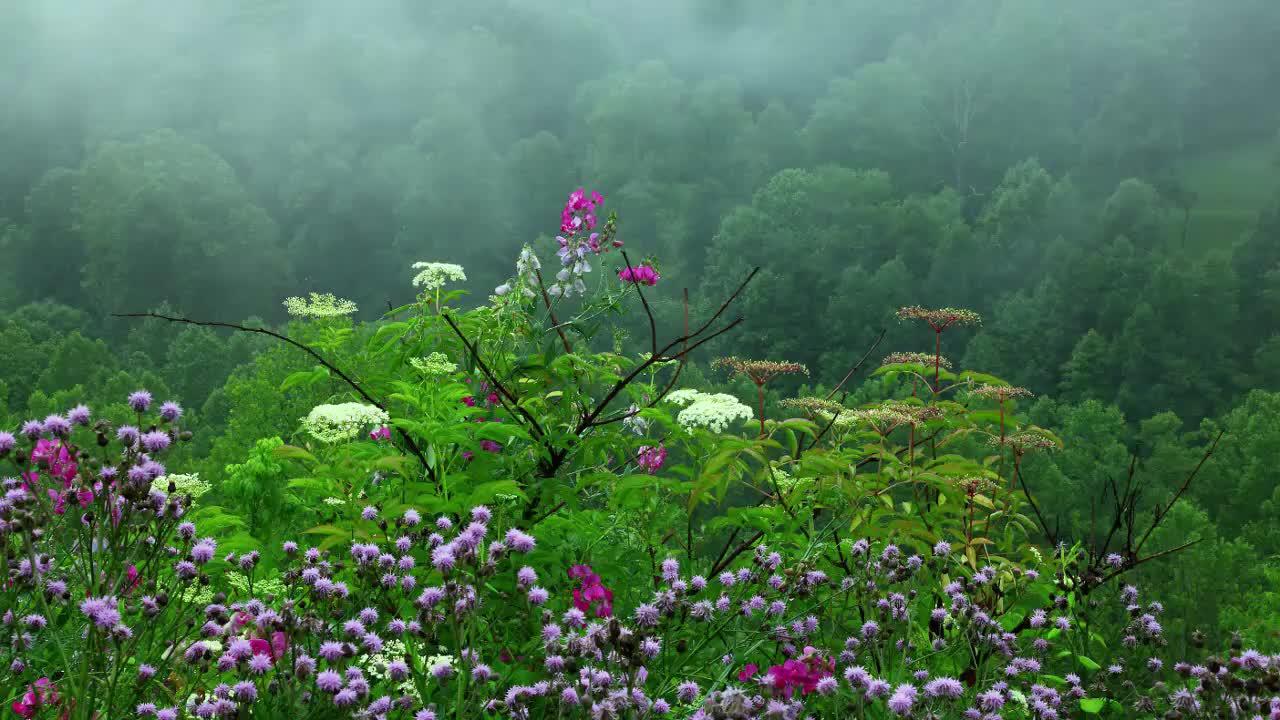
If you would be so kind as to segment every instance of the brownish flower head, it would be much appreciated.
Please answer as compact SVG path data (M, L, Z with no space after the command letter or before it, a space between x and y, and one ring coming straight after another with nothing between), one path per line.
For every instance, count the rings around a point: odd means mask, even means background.
M848 409L839 403L822 398L814 397L802 397L798 398L788 398L780 401L780 406L803 410L811 414L825 413L833 415L839 413L849 413Z
M990 479L980 476L965 476L967 477L956 478L951 481L954 485L960 489L971 499L978 494L993 489L994 485Z
M1035 428L1008 435L1002 439L997 436L991 438L991 444L997 446L1007 446L1013 449L1015 453L1020 455L1032 450L1054 450L1058 448L1058 443L1044 431Z
M747 375L757 386L762 386L775 377L782 374L801 374L808 375L808 369L802 364L798 363L761 360L748 360L731 356L718 359L712 365L716 367L728 367L733 373Z
M977 325L981 323L981 317L976 313L967 309L951 308L928 309L918 306L908 306L898 309L897 314L900 320L915 319L924 321L937 332L941 332L949 327L957 325Z
M916 405L901 403L893 403L892 406L906 418L905 422L912 425L918 426L930 420L941 418L944 414L941 408L934 406Z
M884 405L852 411L851 415L856 421L870 425L879 433L886 434L909 421L909 418L896 407Z
M970 392L975 395L996 400L1002 402L1013 398L1024 397L1032 397L1033 393L1025 388L1012 386L1003 386L987 384L982 384L972 389Z
M942 356L936 356L932 353L910 352L896 352L888 355L882 361L882 366L886 365L901 364L916 364L928 366L934 365L936 361L939 366L946 369L951 369L952 365L948 359Z

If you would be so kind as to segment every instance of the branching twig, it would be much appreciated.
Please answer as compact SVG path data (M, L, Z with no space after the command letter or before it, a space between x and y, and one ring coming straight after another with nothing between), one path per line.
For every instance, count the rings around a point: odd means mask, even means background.
M887 328L882 328L873 343L853 367L849 370L841 381L830 391L826 397L828 400L838 392L860 368L871 354L879 345L887 333Z
M461 341L477 365L498 391L505 404L509 404L508 412L517 413L529 424L531 432L536 437L540 438L546 435L536 418L519 404L518 398L499 381L496 376L484 362L477 349L467 338L452 318L450 313L441 313L442 317Z
M1157 506L1151 525L1133 550L1135 555L1139 552L1150 536L1188 488L1203 466L1213 454L1221 438L1225 433L1225 429L1219 431L1210 445L1197 464L1184 480L1168 504L1163 507Z
M657 355L657 341L656 324L654 316L641 287L641 283L635 278L634 269L624 249L621 254L632 277L632 282L641 301L644 310L647 316L650 328L651 340L651 355Z
M560 338L566 353L572 354L572 347L563 329L563 325L556 318L552 305L551 299L546 289L539 269L535 267L534 272L536 277L543 301L548 313L548 317L552 325L552 329L556 331Z
M385 411L385 404L373 397L361 387L359 383L327 360L314 349L285 335L263 328L250 327L232 323L213 321L202 321L179 317L175 317L152 312L143 313L113 313L112 317L129 318L152 318L172 322L209 327L222 327L238 331L262 334L284 342L305 352L319 363L346 383L367 402ZM431 479L435 481L435 473L421 450L409 434L397 427L398 432L410 451L418 460Z

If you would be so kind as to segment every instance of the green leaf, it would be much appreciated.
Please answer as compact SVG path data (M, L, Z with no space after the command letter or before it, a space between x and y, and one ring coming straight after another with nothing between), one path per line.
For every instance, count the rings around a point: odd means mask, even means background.
M279 387L279 391L283 392L298 386L306 387L329 378L329 370L322 366L317 366L312 369L295 372L286 377Z
M1080 707L1083 712L1093 714L1099 713L1106 704L1106 700L1102 698L1084 698L1080 700Z
M289 445L281 445L273 451L275 456L281 458L302 460L311 463L318 463L318 460L312 454L300 447Z
M1100 665L1089 657L1078 654L1077 658L1081 666L1090 671L1097 671L1101 669Z

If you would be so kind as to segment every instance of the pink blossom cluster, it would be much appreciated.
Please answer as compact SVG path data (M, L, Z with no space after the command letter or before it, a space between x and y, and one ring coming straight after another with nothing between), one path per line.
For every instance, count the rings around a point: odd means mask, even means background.
M654 286L661 278L658 272L650 265L646 264L630 267L625 267L619 270L618 277L620 281L636 284L642 284L648 286Z
M663 465L667 456L667 450L664 445L652 446L645 446L639 448L636 458L637 465L651 474L656 473Z
M581 187L571 193L561 213L561 234L556 239L559 246L557 252L563 268L556 274L556 282L546 290L553 297L569 297L575 293L584 295L586 287L583 277L592 270L589 255L599 255L613 248L621 247L622 242L612 236L612 221L600 232L595 231L598 224L597 209L605 200L598 191L587 192Z
M612 615L613 592L604 586L600 577L587 565L573 565L568 572L568 578L579 581L579 587L572 591L573 604L575 608L583 613L593 612L595 617L604 618Z

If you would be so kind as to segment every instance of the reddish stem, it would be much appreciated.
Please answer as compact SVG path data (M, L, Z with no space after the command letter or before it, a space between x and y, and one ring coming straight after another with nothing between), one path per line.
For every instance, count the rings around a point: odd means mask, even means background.
M758 396L760 431L760 437L765 438L765 424L764 403L763 384L761 383L757 383Z

